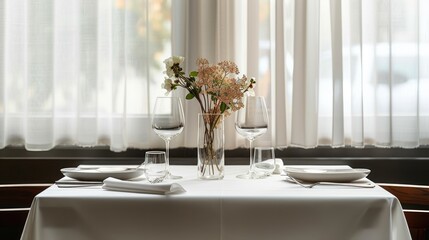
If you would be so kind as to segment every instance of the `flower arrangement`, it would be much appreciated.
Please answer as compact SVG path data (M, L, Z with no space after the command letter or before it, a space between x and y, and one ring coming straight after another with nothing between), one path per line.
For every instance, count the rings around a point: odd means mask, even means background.
M162 86L168 93L180 87L187 90L186 100L196 99L201 109L204 127L201 131L205 133L200 138L202 139L198 148L198 166L199 176L206 179L223 178L223 134L221 140L221 147L217 147L216 137L215 133L218 129L219 124L222 122L223 116L227 116L243 107L242 96L247 92L252 91L256 82L254 78L248 79L245 74L238 78L239 70L236 64L230 61L223 61L211 65L207 59L197 59L197 71L191 71L187 76L181 65L185 59L180 56L173 56L164 61L166 69L165 73L166 77Z
M168 93L180 87L185 88L188 92L185 98L189 100L195 98L199 103L202 113L219 113L228 115L233 112L243 107L242 98L244 93L252 90L253 86L256 82L254 78L248 79L245 74L241 77L237 77L239 70L236 64L231 61L222 61L216 64L210 65L207 59L202 58L197 60L198 71L192 71L186 76L181 65L184 61L184 57L178 56L173 56L164 61L166 69L165 73L167 76L162 86Z

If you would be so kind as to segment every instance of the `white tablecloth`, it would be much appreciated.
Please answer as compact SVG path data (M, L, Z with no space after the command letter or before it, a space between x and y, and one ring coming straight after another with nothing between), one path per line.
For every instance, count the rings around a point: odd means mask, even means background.
M92 240L163 239L204 240L216 239L229 240L250 239L333 240L385 240L404 240L411 239L400 204L396 198L378 186L374 188L359 188L332 186L318 186L310 190L285 181L285 177L279 175L260 180L246 180L235 178L237 174L246 172L247 166L227 166L224 180L196 180L196 166L171 166L173 174L184 175L184 179L177 181L186 189L186 193L167 196L102 190L101 187L79 188L59 188L54 185L38 195L34 200L22 236L22 240Z

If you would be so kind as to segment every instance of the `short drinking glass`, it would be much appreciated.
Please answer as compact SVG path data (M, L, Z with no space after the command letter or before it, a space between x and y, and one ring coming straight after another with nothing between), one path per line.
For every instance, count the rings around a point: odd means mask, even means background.
M272 147L255 147L254 156L254 162L253 171L258 175L262 175L269 176L274 172L275 168L275 157L274 148Z
M159 183L163 181L168 173L167 168L166 160L166 156L164 151L149 151L145 153L145 175L147 179L150 183Z

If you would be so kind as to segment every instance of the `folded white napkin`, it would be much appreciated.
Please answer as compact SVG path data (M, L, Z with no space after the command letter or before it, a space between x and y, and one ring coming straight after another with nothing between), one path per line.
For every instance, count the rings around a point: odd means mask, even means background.
M122 191L142 193L159 194L172 194L186 192L186 191L180 184L176 183L164 183L152 184L147 182L139 181L125 181L110 177L103 181L103 189L111 190L116 191Z
M275 159L271 159L263 161L271 164L273 164L274 162L275 161L275 171L274 169L273 174L280 174L282 173L284 164L282 159L277 158Z

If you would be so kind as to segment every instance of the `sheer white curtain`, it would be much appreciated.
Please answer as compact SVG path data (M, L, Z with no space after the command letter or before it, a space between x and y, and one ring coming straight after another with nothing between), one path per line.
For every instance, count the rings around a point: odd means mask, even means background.
M312 147L323 145L338 147L348 145L359 147L366 145L412 147L429 144L429 81L429 17L425 14L429 9L429 0L304 0L194 1L177 1L181 4L183 16L181 26L187 26L173 37L186 40L173 47L173 53L188 56L187 67L192 66L195 58L203 56L213 61L227 59L236 61L243 72L257 78L256 94L266 96L271 118L270 131L256 142L260 145ZM242 147L244 143L233 131L233 117L227 120L227 148ZM197 119L189 114L195 114L196 110L188 106L188 119ZM192 129L187 129L186 140L197 134ZM194 143L186 141L186 147Z
M186 56L186 72L195 69L196 58L205 57L210 61L231 60L237 63L242 73L257 79L256 94L266 96L271 122L268 133L256 140L256 145L315 147L319 145L341 146L348 145L359 147L366 145L412 147L429 144L429 21L429 1L420 0L181 0L6 0L0 2L0 148L10 145L23 144L30 150L46 150L60 144L85 146L108 145L114 151L122 151L130 147L145 148L162 147L164 143L151 131L149 119L154 99L165 94L160 85L163 80L163 60L172 54ZM195 147L197 134L195 127L199 110L194 101L184 101L187 118L184 132L172 141L172 147ZM247 142L235 133L233 115L226 119L226 148L244 147ZM184 97L184 92L176 91L176 95Z
M170 55L170 2L150 0L6 0L0 2L0 148L10 145L24 145L29 150L47 150L59 145L71 145L86 146L109 145L112 151L122 151L130 147L145 147L162 146L161 141L152 133L148 119L152 101L157 96L163 94L160 85L162 81L162 60Z
M188 72L196 69L196 60L201 57L206 58L212 63L224 60L230 60L237 63L241 74L245 74L250 77L256 77L257 81L256 94L266 96L269 109L275 101L270 95L275 86L270 77L270 53L274 51L270 47L270 1L248 0L231 1L227 0L204 1L196 0L178 0L173 2L172 40L173 54L185 56L185 71ZM196 101L184 101L187 121L184 134L178 136L176 140L186 147L195 147L197 134L196 126L197 122L197 114L200 110ZM225 146L229 149L246 146L247 142L236 133L234 126L235 114L225 118ZM272 140L274 134L268 133L256 140L256 145L267 145L276 144ZM185 92L174 92L180 96L184 96ZM275 133L275 128L271 126L271 132ZM278 113L279 118L285 113Z
M296 145L306 147L312 147L318 145L328 145L337 146L350 145L359 147L363 145L413 147L428 144L429 118L428 104L429 62L429 19L426 13L429 9L429 2L422 0L352 0L348 1L334 0L318 1L294 1L294 46L293 50L294 62L292 82L293 88L291 122L291 132L287 142L277 142L277 145ZM287 2L277 1L276 4L281 5ZM276 19L284 23L284 18Z
M185 56L185 72L196 70L196 60L199 58L206 58L212 63L224 60L230 60L236 62L239 66L241 74L245 73L247 76L246 66L242 64L245 59L245 48L236 46L246 45L247 37L242 35L247 24L247 13L239 10L246 5L241 1L232 1L222 0L210 1L188 0L178 0L172 2L173 15L172 28L172 41L173 55L178 55ZM197 114L201 111L195 100L187 101L183 102L185 106L186 124L184 133L176 137L173 141L185 147L195 147L197 140L197 128L192 126L197 126ZM234 148L244 139L239 139L235 133L234 122L234 116L229 116L225 121L225 144L227 148ZM183 91L177 91L173 93L183 97L186 93Z

